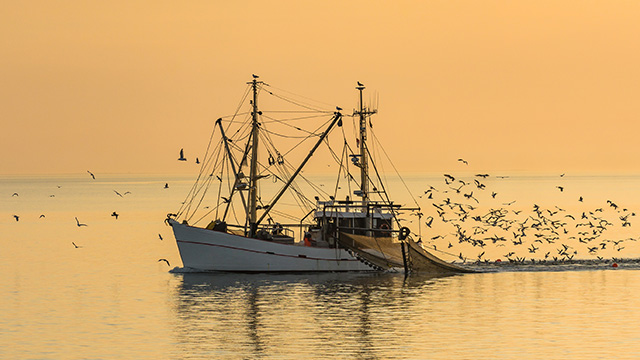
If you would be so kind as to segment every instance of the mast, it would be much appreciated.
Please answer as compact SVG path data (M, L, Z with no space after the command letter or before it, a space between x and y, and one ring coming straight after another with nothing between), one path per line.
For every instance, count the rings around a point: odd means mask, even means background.
M359 115L359 125L360 139L359 137L361 178L360 191L356 194L362 197L363 211L366 214L364 227L368 229L372 227L372 220L369 213L369 167L368 169L369 163L367 143L367 117L376 113L375 109L372 110L366 109L363 103L363 91L365 87L362 83L358 82L357 90L359 90L359 111L355 113Z
M363 202L367 203L369 198L368 193L368 162L366 144L367 135L366 130L366 115L363 103L363 90L365 89L364 85L358 83L357 90L359 90L359 111L358 111L360 122L359 121L360 129L360 140L359 138L360 146L360 153L361 175L361 183L360 190Z
M257 228L257 200L258 194L257 181L259 177L258 174L258 132L259 128L258 117L259 111L258 113L257 94L258 85L263 83L257 80L257 76L253 75L254 79L249 83L252 87L253 94L252 109L252 139L251 152L250 175L249 202L247 218L249 223L249 230L248 237L252 237L255 235Z

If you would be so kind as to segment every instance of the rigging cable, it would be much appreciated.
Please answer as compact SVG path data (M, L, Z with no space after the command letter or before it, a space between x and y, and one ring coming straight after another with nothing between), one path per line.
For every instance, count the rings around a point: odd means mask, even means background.
M273 89L293 95L316 103L328 106L333 107L334 105L326 103L298 94L282 89L273 86L268 84L264 84L272 89ZM311 108L311 107L315 105L308 104L305 106L299 104L295 102L286 100L283 96L283 101L287 101L302 107L317 111L321 111L320 110ZM269 92L272 95L278 97L275 95L271 92L265 89L265 91Z
M183 204L177 213L179 216L185 213L185 217L187 215L189 210L190 210L191 204L197 193L196 191L198 183L202 176L203 172L204 164L202 165L198 176L194 184L191 189L188 193ZM215 133L215 126L211 133L207 149L209 149ZM191 200L188 199L191 197Z

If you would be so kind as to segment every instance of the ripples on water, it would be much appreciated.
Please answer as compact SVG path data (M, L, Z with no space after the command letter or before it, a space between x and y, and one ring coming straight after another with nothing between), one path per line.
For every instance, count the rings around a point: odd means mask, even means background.
M636 296L640 275L632 242L615 270L610 257L601 261L535 264L495 263L471 265L488 272L438 278L415 275L406 278L401 274L297 274L293 275L169 273L169 269L182 266L170 230L162 222L166 213L178 207L192 181L160 178L98 178L95 183L83 179L5 179L0 182L0 291L0 359L327 359L464 359L487 358L524 359L613 359L636 358L640 350L640 303ZM624 179L611 198L624 200L632 210L640 208L636 190L629 190L636 179ZM555 196L535 201L562 205ZM598 191L596 207L609 197ZM517 193L513 182L501 193ZM112 190L133 192L121 199ZM90 226L77 228L74 216ZM576 187L588 188L583 179L574 181ZM116 220L109 216L114 209L122 215ZM532 201L517 199L523 208ZM160 257L168 259L172 266L157 261ZM17 223L11 216L16 213L22 216ZM74 249L71 241L83 247ZM162 189L167 180L171 188Z
M640 318L632 288L639 276L638 271L592 271L528 272L508 272L464 275L437 278L421 276L404 277L398 274L358 275L333 274L321 275L290 275L286 276L183 274L183 283L177 288L176 323L179 355L186 358L207 356L237 358L298 358L430 359L515 358L521 359L633 357L639 350L637 324Z

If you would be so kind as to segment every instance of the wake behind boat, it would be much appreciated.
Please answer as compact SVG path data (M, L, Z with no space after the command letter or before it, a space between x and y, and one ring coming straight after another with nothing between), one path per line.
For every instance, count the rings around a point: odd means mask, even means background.
M387 154L376 149L367 138L373 127L372 118L376 110L365 107L362 100L364 86L358 82L359 106L351 115L343 115L340 108L328 111L309 100L275 88L253 77L243 97L242 103L234 115L217 120L197 179L179 211L168 215L167 223L172 226L184 266L201 271L259 272L421 271L440 273L469 272L469 270L447 263L429 253L414 241L410 229L402 226L399 214L412 214L421 217L420 206L408 207L395 204L390 198L372 155ZM302 172L313 156L317 163L337 168L335 182L331 184L316 184ZM267 94L269 103L263 107L258 107L258 94ZM346 128L344 117L352 119L353 134ZM249 112L240 112L248 104ZM375 146L381 147L373 135Z

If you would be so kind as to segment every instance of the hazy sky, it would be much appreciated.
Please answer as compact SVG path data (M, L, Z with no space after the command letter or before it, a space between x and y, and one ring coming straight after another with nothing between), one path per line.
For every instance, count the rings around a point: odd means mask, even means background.
M400 170L408 172L440 172L461 166L455 159L466 158L474 171L611 172L640 172L640 100L640 2L634 1L292 1L4 1L0 17L0 174L117 173L192 173L196 170L176 161L178 149L203 150L216 117L232 113L253 73L275 86L350 109L357 105L356 80L365 83L369 92L379 94L380 102L375 131Z

